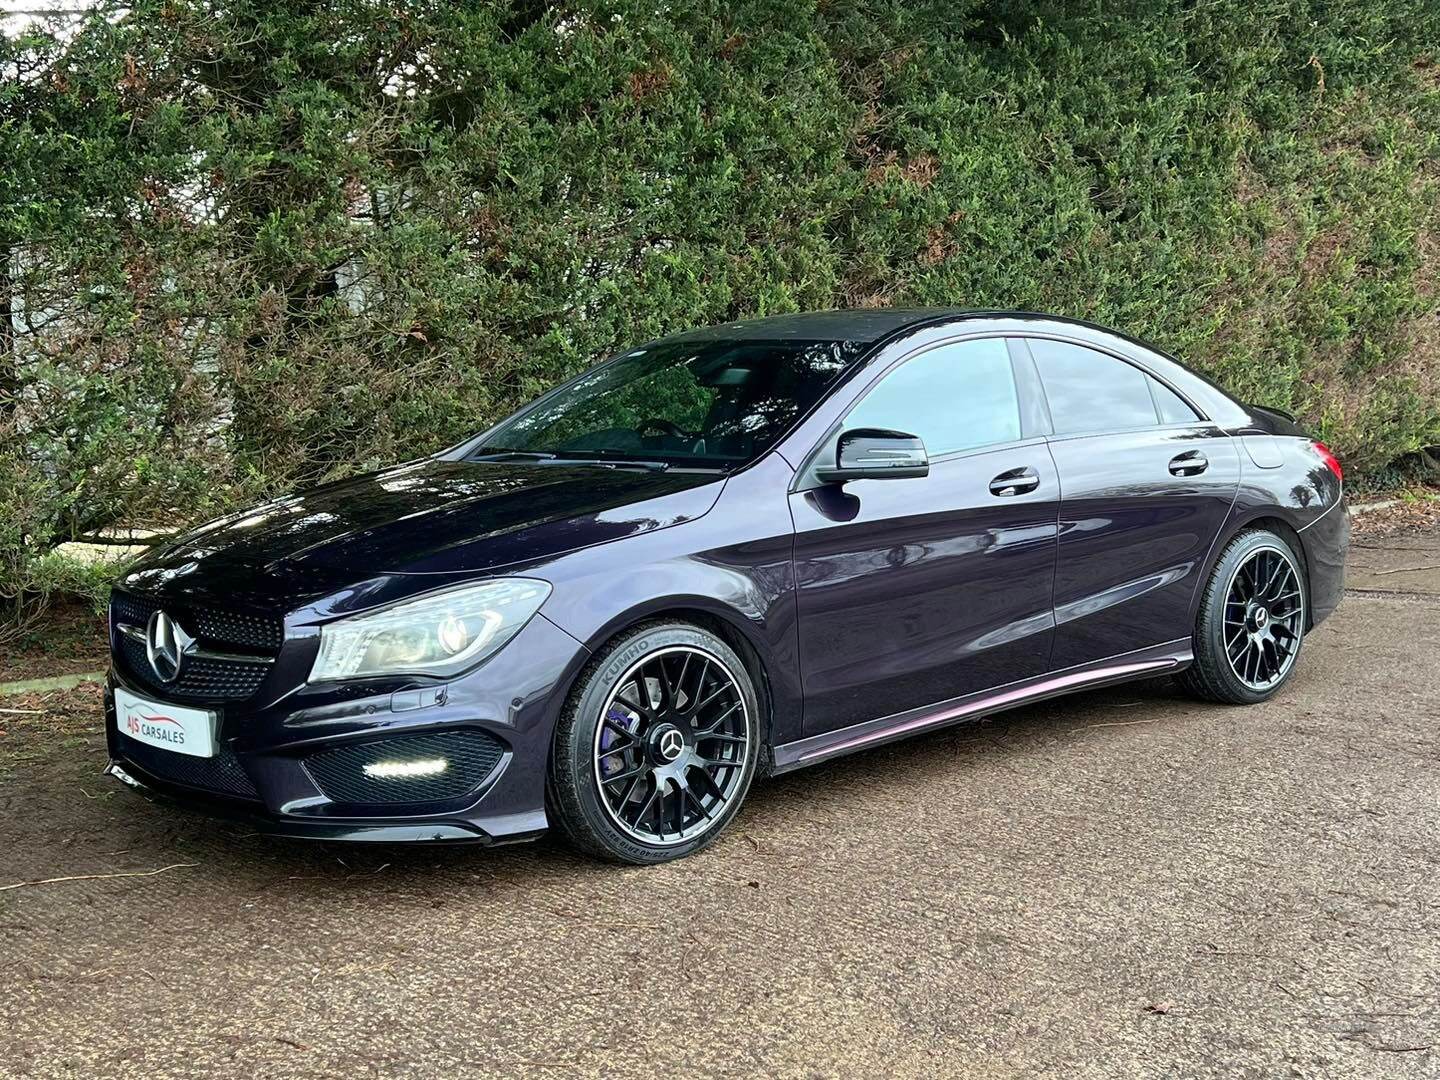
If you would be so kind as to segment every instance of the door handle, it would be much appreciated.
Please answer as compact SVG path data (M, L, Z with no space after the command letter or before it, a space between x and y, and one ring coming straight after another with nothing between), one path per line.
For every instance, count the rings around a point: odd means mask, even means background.
M1192 450L1180 454L1171 459L1169 463L1169 472L1177 477L1192 476L1202 474L1208 467L1208 460L1199 450Z
M1033 491L1039 486L1040 479L1037 473L1029 467L1021 467L1006 471L993 478L989 484L989 491L996 496L1012 496Z

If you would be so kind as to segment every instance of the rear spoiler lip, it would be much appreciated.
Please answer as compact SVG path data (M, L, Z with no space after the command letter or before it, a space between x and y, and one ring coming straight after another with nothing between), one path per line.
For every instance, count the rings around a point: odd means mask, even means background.
M1297 422L1297 418L1292 412L1269 406L1253 405L1249 407L1276 415L1293 423Z
M1308 437L1294 415L1284 410L1272 407L1247 403L1245 406L1256 420L1260 422L1258 426L1268 429L1271 434Z

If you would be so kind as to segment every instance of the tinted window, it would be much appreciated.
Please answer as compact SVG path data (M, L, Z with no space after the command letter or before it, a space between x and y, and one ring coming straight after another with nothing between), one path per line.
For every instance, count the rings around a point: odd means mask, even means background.
M1159 412L1161 423L1168 424L1189 423L1199 419L1198 414L1182 399L1167 387L1152 378L1151 387L1155 403Z
M1148 386L1149 376L1130 364L1090 349L1066 343L1041 339L1030 339L1029 343L1045 389L1055 433L1059 435L1118 430L1155 425L1157 421L1156 407Z
M550 398L500 424L473 457L500 456L510 453L553 456L563 460L645 459L684 465L721 467L752 459L770 447L808 409L863 348L860 343L823 341L679 340L655 342L596 368Z
M1017 440L1021 437L1019 406L1009 356L1004 340L996 338L962 342L933 349L910 359L884 377L852 411L845 423L846 428L873 427L897 430L920 436L931 456L987 445Z

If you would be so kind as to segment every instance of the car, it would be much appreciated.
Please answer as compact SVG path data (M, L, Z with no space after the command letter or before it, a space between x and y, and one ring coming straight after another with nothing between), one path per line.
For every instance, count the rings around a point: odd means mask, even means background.
M1019 312L869 309L774 316L695 330L635 347L557 387L482 433L432 456L286 497L199 527L136 563L114 587L109 614L113 662L104 697L111 775L153 796L244 819L268 834L336 840L509 843L557 829L584 852L631 864L661 863L705 848L736 816L754 780L1073 691L1167 675L1214 703L1263 703L1293 676L1306 634L1340 603L1349 530L1340 462L1282 411L1241 403L1152 345L1081 321Z

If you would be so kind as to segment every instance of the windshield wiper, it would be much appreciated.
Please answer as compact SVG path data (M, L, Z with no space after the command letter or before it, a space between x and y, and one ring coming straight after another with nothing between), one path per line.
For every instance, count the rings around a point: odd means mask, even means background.
M515 461L621 469L637 469L647 471L667 471L671 463L659 461L570 456L551 452L514 450L501 448L483 447L469 457L473 461Z
M640 460L587 458L564 458L560 461L567 464L615 469L634 469L660 472L667 471L672 465L667 462Z
M557 460L557 454L546 452L514 450L502 448L483 447L470 455L472 460L505 460L548 461Z

